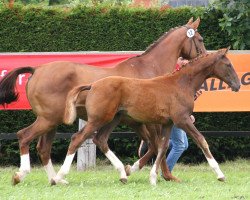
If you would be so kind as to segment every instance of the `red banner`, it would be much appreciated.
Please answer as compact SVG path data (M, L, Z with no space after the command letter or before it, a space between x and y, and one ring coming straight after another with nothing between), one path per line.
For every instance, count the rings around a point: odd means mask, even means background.
M195 104L195 111L200 112L210 112L233 111L250 111L250 105L249 101L250 97L250 51L243 51L243 53L232 53L230 52L229 57L233 63L238 74L242 84L240 92L234 93L226 88L225 84L216 79L210 79L205 82L202 87L204 91ZM103 53L89 52L87 53L30 53L16 54L18 53L10 54L0 54L0 79L13 69L18 67L31 66L38 66L42 64L57 61L69 61L92 65L94 66L111 67L120 62L128 58L139 54L139 52L123 52L119 53L117 52ZM30 109L30 106L26 97L25 86L29 76L29 74L20 74L16 83L18 91L20 95L18 101L8 105L6 109L11 110L19 110ZM0 110L3 109L0 105Z
M130 57L137 55L139 53L116 53L110 52L112 53L38 53L33 53L15 54L17 53L11 54L0 54L0 79L13 69L19 67L30 66L35 67L47 63L55 61L70 61L79 63L92 65L98 67L111 67L120 62ZM28 78L31 74L21 74L18 78L16 83L17 89L19 93L19 98L17 102L14 102L6 106L6 109L11 110L23 110L31 108L27 99L26 94L25 88ZM0 110L4 108L0 106Z

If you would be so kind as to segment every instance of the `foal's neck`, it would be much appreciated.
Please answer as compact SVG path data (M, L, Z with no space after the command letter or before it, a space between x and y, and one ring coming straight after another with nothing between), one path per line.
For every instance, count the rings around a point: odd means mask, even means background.
M192 61L183 68L178 72L176 74L182 81L179 82L182 83L184 82L184 84L189 85L190 89L191 89L195 92L200 89L201 86L207 78L211 77L214 65L217 60L217 56L214 52L213 54L209 54L203 55L200 57ZM185 79L185 81L182 80Z

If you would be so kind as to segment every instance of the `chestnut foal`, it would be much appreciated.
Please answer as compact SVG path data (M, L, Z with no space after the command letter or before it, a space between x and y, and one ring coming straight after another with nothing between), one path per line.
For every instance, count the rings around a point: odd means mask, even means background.
M159 142L156 160L150 172L150 184L156 185L158 169L162 159L166 153L171 128L173 123L189 134L195 142L202 150L209 164L213 169L217 175L218 180L224 181L225 177L220 169L218 164L211 153L208 145L202 134L197 130L189 117L193 111L194 105L194 94L201 86L207 78L212 77L218 78L226 83L231 87L232 91L239 91L240 87L240 81L230 61L226 56L228 49L223 49L213 53L201 56L188 64L178 72L150 79L140 79L120 77L115 76L102 79L90 85L79 86L73 89L67 97L64 122L67 124L72 124L76 117L76 105L77 99L80 93L85 93L86 97L85 107L87 111L88 119L86 126L80 131L74 134L70 143L65 161L61 168L52 181L52 185L60 182L69 171L73 158L78 147L89 137L106 124L112 121L116 114L127 115L139 123L147 124L148 123L162 124L167 133L162 138ZM118 161L112 152L108 150L104 152L116 169L122 170L122 179L128 180L122 163Z

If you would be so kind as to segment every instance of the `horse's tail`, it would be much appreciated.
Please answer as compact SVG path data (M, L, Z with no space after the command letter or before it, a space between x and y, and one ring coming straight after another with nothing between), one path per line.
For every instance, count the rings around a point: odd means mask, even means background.
M72 89L68 94L66 100L66 105L64 115L64 123L67 124L72 124L76 118L77 113L76 112L76 103L78 96L79 95L81 91L88 90L92 89L91 88L91 85L85 85L83 86L79 86Z
M16 89L16 81L18 77L19 74L25 73L29 73L33 74L35 70L34 68L30 67L23 67L21 68L17 68L12 71L5 76L0 82L0 105L4 106L5 108L6 104L10 104L10 103L18 100L19 94Z

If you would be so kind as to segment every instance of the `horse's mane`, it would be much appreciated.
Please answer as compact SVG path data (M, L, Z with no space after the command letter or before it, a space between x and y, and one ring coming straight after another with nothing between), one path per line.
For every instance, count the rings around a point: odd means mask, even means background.
M179 28L183 26L177 26L179 27L172 28L167 32L166 32L159 38L147 47L145 51L141 54L136 56L135 57L139 57L144 55L148 53L154 48L167 37L174 31ZM129 58L131 59L134 58L134 57Z

